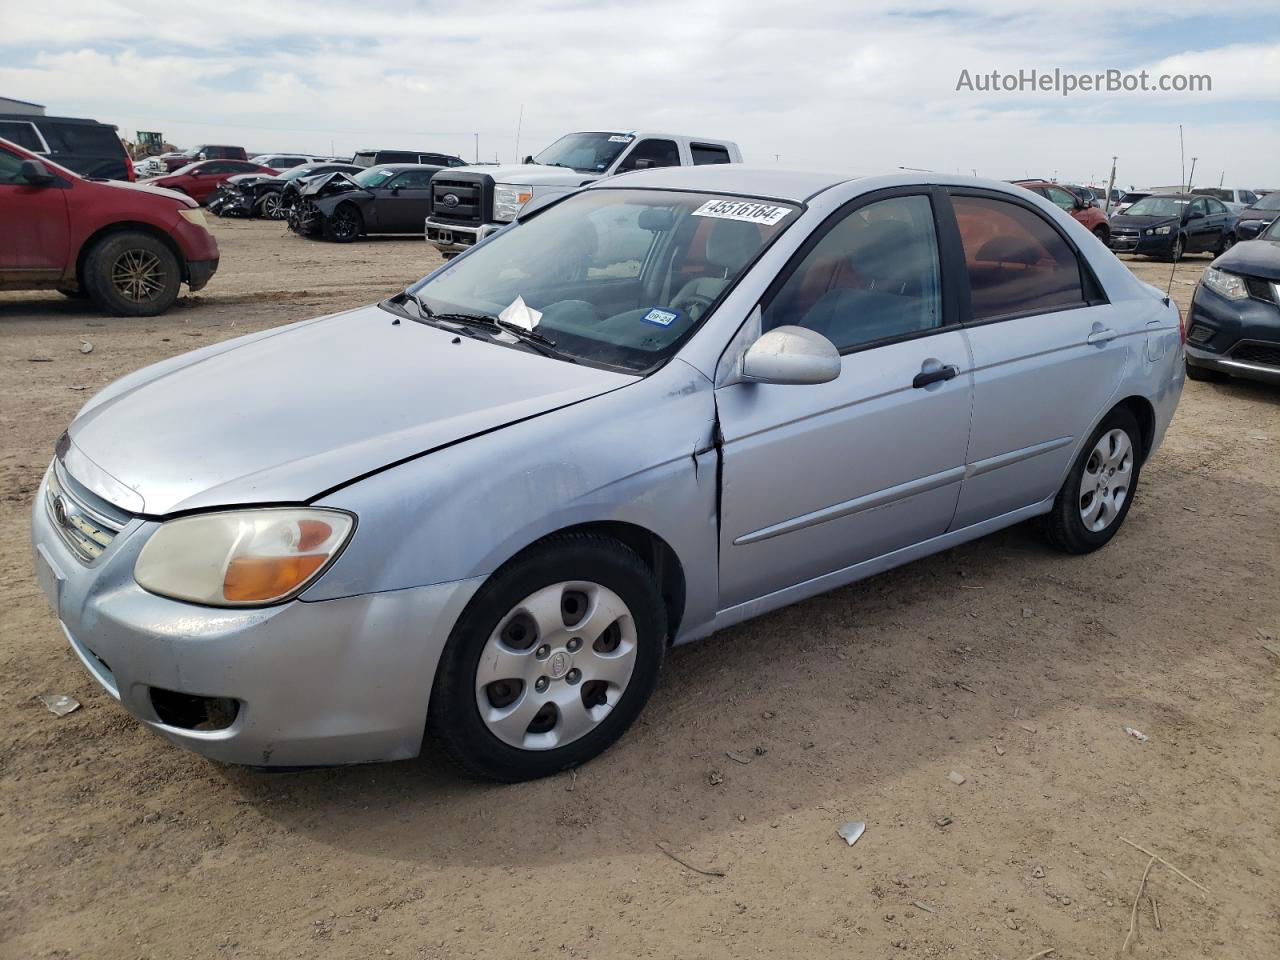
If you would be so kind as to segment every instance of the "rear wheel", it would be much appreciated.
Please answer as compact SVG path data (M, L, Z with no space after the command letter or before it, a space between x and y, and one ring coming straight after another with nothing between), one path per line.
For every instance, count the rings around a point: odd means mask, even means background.
M363 230L363 221L359 210L352 203L344 203L337 207L331 215L324 220L324 237L333 242L345 243L354 241L358 238Z
M1115 535L1130 509L1140 473L1142 441L1139 423L1128 409L1118 408L1107 415L1085 444L1055 500L1052 510L1043 520L1047 540L1065 552L1083 554L1101 548Z
M470 775L506 782L534 779L573 767L601 753L629 727L655 688L665 648L667 628L665 609L654 576L634 552L611 539L577 533L555 537L500 569L476 594L455 627L442 654L430 699L428 727L449 755Z
M1235 234L1230 232L1224 234L1217 250L1215 254L1220 255L1230 249L1236 242L1236 238Z
M1185 245L1183 236L1179 235L1175 240L1171 253L1170 259L1176 263L1182 259L1185 251Z
M93 301L105 312L119 316L154 316L167 310L177 298L182 283L178 259L165 243L156 237L141 232L122 232L109 235L97 242L87 256L84 267L84 285Z

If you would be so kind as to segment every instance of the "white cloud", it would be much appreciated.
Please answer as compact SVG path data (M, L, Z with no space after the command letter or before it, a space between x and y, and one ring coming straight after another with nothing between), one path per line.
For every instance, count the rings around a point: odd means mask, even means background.
M1278 178L1271 159L1280 154L1280 128L1249 117L1274 120L1280 95L1280 41L1260 30L1257 41L1232 46L1178 27L1178 17L1203 15L1203 4L1165 0L1079 0L1070 8L1029 9L1021 0L980 0L961 13L939 13L937 0L852 5L831 0L765 6L717 0L576 3L554 0L504 5L219 0L211 4L174 4L169 0L60 1L31 16L0 6L0 93L46 103L56 112L96 116L131 131L160 129L175 142L233 141L255 149L349 150L366 146L441 148L470 157L477 131L483 157L514 155L517 115L525 107L520 153L534 151L567 130L650 127L736 138L750 161L866 172L902 165L1010 176L1058 171L1065 180L1099 174L1118 153L1124 183L1175 182L1179 165L1176 124L1185 121L1189 155L1207 156L1238 185L1264 186ZM1212 93L1099 95L956 93L959 71L1140 69L1158 73L1211 73ZM1275 23L1274 0L1245 0L1213 8L1212 14ZM1154 25L1162 27L1159 45L1141 44Z

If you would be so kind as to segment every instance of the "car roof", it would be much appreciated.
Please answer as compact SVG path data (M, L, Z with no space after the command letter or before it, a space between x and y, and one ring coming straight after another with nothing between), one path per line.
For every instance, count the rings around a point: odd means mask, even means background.
M825 173L769 168L754 168L736 164L710 164L690 167L676 166L632 171L599 181L588 189L606 189L612 187L636 187L738 194L801 202L833 186L856 178L846 174Z

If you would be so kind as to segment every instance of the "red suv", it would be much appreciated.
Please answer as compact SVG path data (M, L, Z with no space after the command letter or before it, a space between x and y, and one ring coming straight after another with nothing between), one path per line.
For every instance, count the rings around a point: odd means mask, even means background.
M1104 244L1108 244L1110 237L1110 228L1108 216L1101 208L1082 198L1065 187L1053 182L1040 180L1014 180L1013 182L1049 200L1064 210L1098 237Z
M87 294L103 311L120 316L150 316L163 312L175 301L184 280L193 292L204 287L217 269L219 255L216 241L205 225L204 214L192 198L154 187L120 181L91 181L0 138L0 289L56 289L71 297Z
M143 180L147 185L162 187L187 194L201 204L205 203L223 182L232 176L242 174L256 174L274 177L280 175L278 170L248 161L234 160L206 160L191 163L172 173Z

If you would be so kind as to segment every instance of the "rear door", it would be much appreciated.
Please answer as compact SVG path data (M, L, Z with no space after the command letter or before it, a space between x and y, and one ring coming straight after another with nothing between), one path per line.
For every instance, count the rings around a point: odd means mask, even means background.
M934 191L924 187L878 192L855 200L831 216L794 257L762 300L762 329L794 324L821 332L842 351L842 369L836 381L808 386L736 383L715 391L722 436L721 609L730 608L943 534L954 513L964 470L971 408L971 372L954 291L960 281L954 256L943 269Z
M968 285L963 313L973 360L973 423L966 473L953 526L955 530L1053 497L1082 436L1109 406L1125 368L1145 346L1144 331L1127 325L1123 311L1108 303L1095 277L1064 232L1030 202L1002 193L952 187L951 196Z
M56 287L64 277L69 257L68 218L67 197L72 185L61 178L45 185L32 185L20 176L20 165L27 158L0 146L0 288Z

